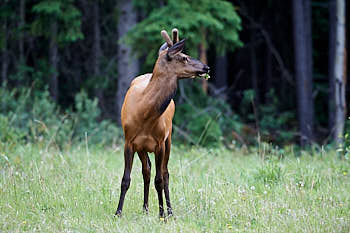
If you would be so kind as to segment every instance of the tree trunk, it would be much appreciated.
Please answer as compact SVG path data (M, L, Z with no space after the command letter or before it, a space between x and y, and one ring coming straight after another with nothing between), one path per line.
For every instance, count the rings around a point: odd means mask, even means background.
M293 0L293 14L294 46L295 72L297 84L297 92L298 114L300 137L300 144L303 146L312 142L313 136L313 118L314 110L312 94L312 68L309 66L312 66L312 59L310 49L310 37L311 26L305 24L311 24L310 13L306 13L310 8L310 0Z
M334 72L335 84L334 88L335 108L335 125L334 138L337 147L343 147L343 140L344 128L346 113L346 101L345 97L346 81L346 57L345 34L345 0L336 0L336 33L335 56Z
M207 59L206 44L205 46L206 40L206 32L204 28L202 28L201 31L201 42L199 46L199 53L200 61L205 64L207 64ZM204 79L202 79L201 82L202 88L205 94L209 93L208 92L208 80Z
M94 75L100 75L100 64L99 66L100 59L102 55L101 44L100 45L101 37L99 23L99 5L98 1L94 1L93 4L93 26L94 30L93 45L93 70Z
M7 48L8 37L7 28L7 20L5 19L2 26L3 27L4 35L3 47L1 56L2 60L1 69L1 78L2 82L7 82L8 78L8 74L9 58Z
M334 70L335 59L336 31L336 0L330 0L329 3L329 49L328 64L329 68L328 71L329 87L329 91L328 96L329 94L328 111L328 123L330 135L333 139L334 137L334 131L335 109L335 100L334 89L335 85Z
M58 100L59 91L58 90L59 86L58 79L58 62L59 58L57 40L57 23L56 21L52 23L51 28L51 35L49 51L49 59L52 72L50 79L50 92L51 96L56 103Z
M23 65L25 61L24 56L24 35L25 17L25 0L21 0L20 3L20 17L19 26L20 30L19 45L20 64Z
M217 55L215 61L214 81L214 84L219 93L223 93L221 96L224 98L226 98L225 94L224 93L223 91L227 88L227 74L228 76L227 69L228 62L227 59L227 55L225 54L223 55Z
M255 48L255 44L254 29L251 29L250 32L250 48L251 74L251 79L254 92L255 96L254 97L254 107L256 107L256 113L258 113L259 105L260 105L259 90L258 80L257 73L258 73L257 68L257 64Z
M311 0L305 0L303 1L304 5L304 19L305 35L307 46L306 45L307 59L307 75L312 81L313 73L313 68L312 49L312 25L311 18L312 20L311 11Z
M264 91L263 101L261 102L268 103L268 101L272 101L267 99L267 93L269 93L272 88L273 73L272 70L272 55L269 48L267 46L265 52L266 53L265 64L265 79L266 79Z
M100 11L99 5L99 1L94 1L93 4L93 26L94 30L93 45L92 66L93 64L93 73L95 77L100 78L101 74L100 67L100 61L102 56L101 41L100 20L99 9ZM99 106L103 109L104 104L103 93L103 89L99 86L95 89L95 93L99 101Z
M124 44L120 42L118 49L118 55L117 53L118 61L118 78L116 100L117 119L119 124L121 123L120 118L121 110L125 95L127 91L131 82L139 72L139 68L138 59L132 57L132 52L131 48ZM119 11L118 32L118 37L119 39L125 35L137 22L137 14L133 7L132 1L126 0L120 0L119 3Z

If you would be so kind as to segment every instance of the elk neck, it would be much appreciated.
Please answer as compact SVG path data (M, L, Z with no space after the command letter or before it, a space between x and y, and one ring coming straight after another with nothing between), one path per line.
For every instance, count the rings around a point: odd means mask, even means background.
M147 106L146 117L156 118L162 115L175 95L177 88L177 76L172 72L168 72L165 70L160 70L155 68L152 75L151 79L144 92L145 104L147 104L143 106Z

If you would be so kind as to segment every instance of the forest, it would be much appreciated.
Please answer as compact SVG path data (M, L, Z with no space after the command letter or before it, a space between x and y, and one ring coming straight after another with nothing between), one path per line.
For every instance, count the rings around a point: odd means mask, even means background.
M0 10L1 28L0 38L1 60L1 111L2 139L17 136L11 134L15 127L22 139L29 140L45 132L30 132L41 126L36 121L58 125L63 121L69 121L74 132L71 138L81 137L84 131L95 129L78 125L74 117L83 117L79 110L95 118L86 117L91 123L79 118L79 123L94 125L100 122L111 123L111 128L120 125L120 113L122 101L132 79L138 75L152 72L162 40L159 31L179 28L180 38L186 38L186 52L191 56L199 59L211 67L211 79L207 81L189 80L180 83L176 98L177 110L174 125L174 134L177 142L210 146L219 144L228 147L234 142L240 145L255 145L258 140L283 146L289 144L308 145L312 143L323 145L335 143L344 146L343 138L347 123L346 110L347 76L345 6L340 10L336 8L336 1L201 1L149 1L145 0L133 1L44 0L40 1L16 0L3 0ZM341 48L336 47L339 39L341 43ZM113 141L121 135L115 134ZM41 108L34 111L36 105Z
M36 120L46 124L59 124L66 119L76 131L72 138L91 128L82 129L71 116L83 117L79 111L94 111L89 123L79 118L81 124L93 124L99 122L110 122L114 127L120 125L120 112L123 99L132 79L138 75L152 72L162 40L159 30L178 28L181 38L187 38L186 52L191 56L199 59L211 67L211 79L207 81L182 81L176 97L177 111L174 124L174 133L178 143L208 145L224 144L229 147L234 141L241 145L255 145L258 140L278 145L297 144L304 146L313 143L323 145L335 143L344 146L343 138L347 123L346 112L346 79L347 75L345 9L344 2L341 10L336 8L336 1L202 1L149 1L145 0L133 1L44 0L40 1L16 0L3 0L0 10L1 22L1 104L2 138L11 137L10 127L22 132L22 139L29 140L31 124ZM14 121L12 114L22 116ZM41 108L33 111L32 107L37 105ZM48 111L57 111L52 117ZM41 101L47 101L48 108ZM17 109L22 103L23 109Z
M349 14L347 0L79 0L0 0L0 232L42 231L47 232L233 232L345 232L349 232L350 186L350 118L347 110L350 96L347 50L349 39ZM186 39L184 53L210 66L210 79L197 78L178 80L175 98L176 109L172 125L172 148L169 162L170 190L175 218L157 218L157 196L151 184L149 215L141 213L143 186L141 162L135 162L130 190L126 196L123 217L117 220L111 217L115 213L124 166L123 158L124 136L121 124L121 111L124 98L133 79L141 74L152 73L164 40L160 32L165 29L170 36L174 28L178 29L180 40ZM156 169L155 156L151 155L152 169Z

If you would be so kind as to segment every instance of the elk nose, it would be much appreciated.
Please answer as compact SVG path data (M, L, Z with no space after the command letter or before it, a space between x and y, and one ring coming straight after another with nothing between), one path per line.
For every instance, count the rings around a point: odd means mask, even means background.
M204 65L203 70L208 73L210 69L210 67L206 65Z

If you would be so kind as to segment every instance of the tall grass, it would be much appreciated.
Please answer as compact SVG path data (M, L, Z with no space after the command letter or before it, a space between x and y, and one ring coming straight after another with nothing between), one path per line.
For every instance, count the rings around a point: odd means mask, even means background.
M111 148L103 149L89 146L88 143L62 151L38 145L18 145L10 150L0 150L0 232L181 232L350 232L350 162L346 160L339 160L333 152L315 153L311 155L306 153L299 157L293 156L291 152L282 152L283 156L278 155L272 150L260 151L247 153L242 150L229 151L224 149L205 150L207 149L174 147L169 161L170 177L170 189L172 204L174 208L174 216L164 221L158 219L157 195L152 181L150 193L150 213L147 215L142 212L143 184L140 160L135 156L131 185L126 197L122 218L113 218L119 196L121 178L123 171L123 156L120 148ZM152 178L156 174L153 165ZM150 155L151 160L154 165L154 156Z

